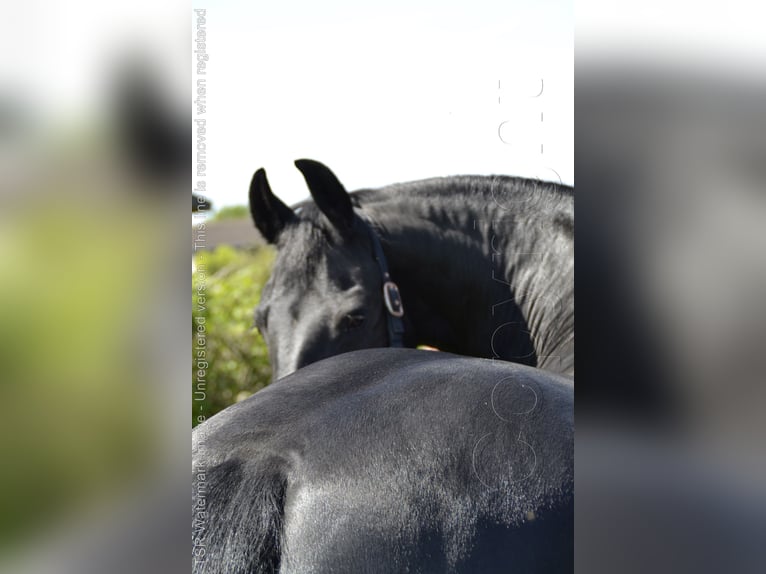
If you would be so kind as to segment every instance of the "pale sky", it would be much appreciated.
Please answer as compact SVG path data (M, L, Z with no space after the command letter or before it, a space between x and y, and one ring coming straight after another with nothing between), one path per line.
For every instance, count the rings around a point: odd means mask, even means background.
M349 190L420 178L464 173L523 175L573 184L573 21L571 0L536 0L528 2L392 2L370 6L334 0L329 2L195 2L195 7L207 8L208 94L207 120L208 150L208 192L216 207L247 202L247 189L252 172L265 166L275 193L290 204L309 195L293 161L304 156L327 163Z

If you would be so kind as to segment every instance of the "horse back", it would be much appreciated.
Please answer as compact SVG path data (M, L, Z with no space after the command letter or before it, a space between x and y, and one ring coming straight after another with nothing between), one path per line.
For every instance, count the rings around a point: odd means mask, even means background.
M308 366L218 415L194 431L194 473L205 470L206 490L195 502L205 499L207 522L203 543L211 551L196 572L506 572L547 572L572 571L573 444L572 387L568 380L520 365L405 349L372 349L338 356Z

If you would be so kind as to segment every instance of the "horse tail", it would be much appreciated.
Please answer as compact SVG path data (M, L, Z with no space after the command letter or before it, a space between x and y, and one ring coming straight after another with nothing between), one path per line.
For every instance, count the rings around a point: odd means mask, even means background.
M209 469L202 469L199 463L193 472L193 574L231 574L235 573L276 574L279 570L284 549L283 532L285 491L287 487L286 461L276 457L244 462L238 459L230 459Z

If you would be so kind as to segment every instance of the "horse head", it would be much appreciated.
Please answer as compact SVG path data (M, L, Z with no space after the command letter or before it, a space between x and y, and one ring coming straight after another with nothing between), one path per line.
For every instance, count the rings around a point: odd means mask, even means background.
M386 309L380 291L382 280L380 268L376 262L368 226L354 211L353 199L333 173L321 163L304 159L295 162L305 179L313 200L291 209L273 194L263 168L254 173L249 192L250 211L256 227L268 243L276 247L277 255L270 278L264 287L255 315L255 324L267 343L275 380L313 362L348 351L388 345Z

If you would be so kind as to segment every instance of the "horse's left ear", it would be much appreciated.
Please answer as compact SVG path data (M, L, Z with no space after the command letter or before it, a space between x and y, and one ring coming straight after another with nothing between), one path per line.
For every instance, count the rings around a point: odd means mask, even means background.
M261 168L256 171L251 181L249 193L249 205L251 214L256 227L269 244L276 244L279 236L284 229L298 219L294 212L273 194L266 176L265 170Z
M317 206L336 228L342 232L346 232L352 230L354 219L354 214L350 196L338 179L325 165L316 161L307 159L295 160L295 165L302 173L312 196Z

